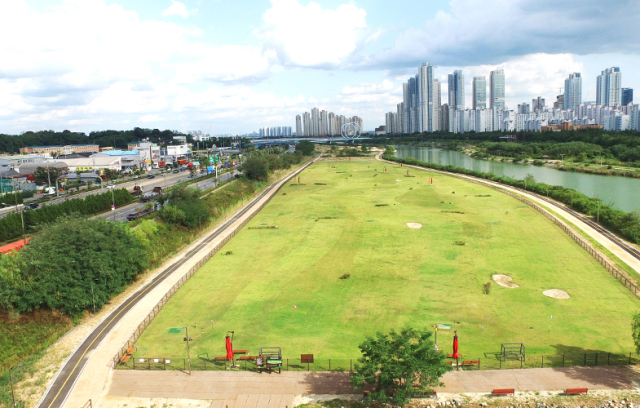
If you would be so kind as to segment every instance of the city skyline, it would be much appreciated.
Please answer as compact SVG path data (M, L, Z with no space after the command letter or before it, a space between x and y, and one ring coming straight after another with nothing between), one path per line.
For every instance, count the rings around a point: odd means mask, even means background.
M310 106L342 112L347 116L360 115L370 130L385 122L385 113L398 110L398 102L403 100L403 84L425 60L431 62L434 88L440 88L441 104L448 103L448 75L457 72L466 79L458 93L466 108L474 107L473 78L485 76L487 107L492 106L490 71L505 70L504 104L511 108L539 96L553 102L564 90L564 83L571 73L582 73L582 100L595 101L598 93L611 92L593 86L603 70L618 66L625 75L619 87L613 74L606 74L615 88L612 103L621 99L618 88L640 88L640 75L635 68L640 60L640 34L632 29L640 11L640 3L610 4L588 0L571 6L573 13L563 13L564 24L553 23L561 7L547 7L547 0L539 4L540 13L531 14L525 0L516 0L503 4L485 0L418 1L402 0L393 7L382 1L356 1L249 0L243 5L227 1L203 2L197 0L142 2L131 0L5 0L0 5L0 102L0 133L14 134L41 129L85 131L142 127L183 130L196 129L213 134L245 134L265 126L295 126L295 115ZM19 36L12 35L25 26L37 27ZM434 112L421 118L444 118Z

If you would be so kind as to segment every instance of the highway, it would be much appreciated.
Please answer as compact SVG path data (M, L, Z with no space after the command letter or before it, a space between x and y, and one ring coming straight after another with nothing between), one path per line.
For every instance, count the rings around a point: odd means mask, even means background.
M146 204L138 201L133 203L116 209L115 212L115 222L127 222L126 218L129 214L143 210L145 205ZM190 185L191 187L195 187L203 191L215 186L214 179L210 178ZM229 180L239 173L238 171L234 170L231 172L222 174L218 178L223 182ZM114 214L111 210L96 216L110 220L114 220ZM157 178L147 181L155 181L154 186L161 186L164 184L159 184L158 181L162 181L162 178L155 177ZM184 181L182 178L178 180L174 180L167 186L172 186L179 182ZM142 188L146 191L150 191L152 187Z
M144 192L149 192L154 187L158 186L164 189L179 183L189 180L190 171L183 171L178 173L170 173L162 174L158 172L154 174L156 178L149 179L147 175L121 183L116 184L114 188L125 188L132 192L135 185L141 186ZM109 191L106 187L107 181L104 185L105 188L82 192L78 194L70 195L65 194L40 204L41 207L58 204L69 199L84 198L90 195L100 194ZM203 190L214 186L213 179L207 179L197 183L199 188ZM32 199L25 199L25 205L29 202L43 197L39 194ZM220 176L221 180L225 175L228 179L230 173L225 173ZM1 218L13 212L7 212L0 215ZM234 174L238 171L234 170Z
M315 159L292 172L284 179L273 183L265 189L220 226L213 231L184 255L179 257L147 284L130 296L118 307L99 323L67 360L38 404L38 408L55 408L62 407L91 356L100 345L102 341L118 324L123 317L150 292L183 265L188 262L210 243L240 219L257 207L263 198L269 200L281 187L286 181L290 180L315 161Z

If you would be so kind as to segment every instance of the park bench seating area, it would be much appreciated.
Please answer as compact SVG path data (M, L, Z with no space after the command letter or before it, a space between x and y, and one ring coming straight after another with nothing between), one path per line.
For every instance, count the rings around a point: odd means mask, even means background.
M588 388L570 388L566 390L566 395L574 395L587 394L588 392Z
M264 368L270 373L277 368L280 375L282 367L282 356L280 347L261 347L260 350L259 355L256 359L256 365L260 374Z
M480 367L480 361L478 360L466 360L468 361L463 361L462 365L464 366L462 367L478 366L479 369Z
M136 350L137 348L133 346L129 347L124 355L120 358L120 362L125 365L132 356Z
M492 395L513 395L515 391L515 389L511 388L509 389L495 389L492 391Z

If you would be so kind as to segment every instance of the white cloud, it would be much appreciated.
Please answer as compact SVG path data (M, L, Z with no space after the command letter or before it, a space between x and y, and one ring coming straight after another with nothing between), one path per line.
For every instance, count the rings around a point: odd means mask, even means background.
M366 11L351 4L340 5L336 10L323 9L318 3L310 2L307 6L303 6L296 0L271 0L272 7L265 12L263 16L264 26L254 32L256 36L264 41L266 46L275 50L280 61L283 65L326 68L340 66L355 52L361 43L366 40Z
M162 12L162 16L171 16L176 15L184 18L188 18L189 14L189 12L184 4L180 2L172 0L172 5L168 8Z
M420 29L408 29L398 36L394 46L364 60L361 65L365 67L393 68L417 66L425 60L437 65L462 66L485 64L496 64L515 57L539 53L559 54L570 53L583 55L594 53L640 53L640 32L635 28L640 12L640 1L624 1L604 2L600 0L583 0L578 4L569 0L539 0L533 5L529 0L451 0L451 13L440 11Z

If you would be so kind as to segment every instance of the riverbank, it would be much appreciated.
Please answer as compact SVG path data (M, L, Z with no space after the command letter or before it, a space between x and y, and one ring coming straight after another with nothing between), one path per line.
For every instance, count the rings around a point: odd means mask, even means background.
M517 158L487 154L476 149L474 145L467 145L459 148L459 151L470 157L481 160L516 163L546 166L562 171L575 172L590 174L609 176L615 176L635 178L640 178L640 168L626 166L620 162L603 161L599 164L595 163L573 161L572 157L565 160L557 160L545 158L537 159L528 157L522 158Z

